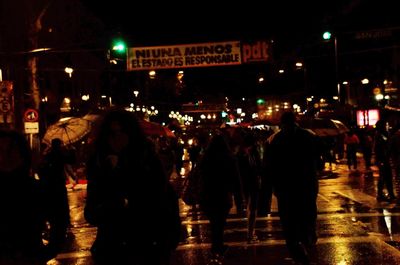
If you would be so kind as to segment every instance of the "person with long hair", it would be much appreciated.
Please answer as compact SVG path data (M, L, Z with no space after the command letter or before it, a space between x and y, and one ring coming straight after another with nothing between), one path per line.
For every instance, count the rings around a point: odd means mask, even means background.
M87 163L88 184L87 189L87 199L84 213L87 221L97 227L97 236L91 249L93 257L97 262L107 264L150 264L155 265L168 264L171 251L176 248L179 238L180 221L177 197L169 183L160 160L151 141L147 139L140 126L139 120L131 113L124 110L115 109L108 112L104 115L93 144L93 151ZM164 222L159 222L160 217L166 218Z

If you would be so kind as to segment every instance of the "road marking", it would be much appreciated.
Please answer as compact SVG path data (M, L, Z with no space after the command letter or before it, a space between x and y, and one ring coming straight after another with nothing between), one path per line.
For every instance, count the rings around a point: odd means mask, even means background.
M372 236L341 237L336 236L327 238L319 238L317 244L317 245L330 244L360 243L369 243L384 244L385 248L390 251L392 255L400 257L400 254L399 250L384 241L394 241L393 237L385 236L376 236L372 235ZM285 240L281 240L269 239L270 240L262 241L250 244L244 241L230 242L226 242L227 245L231 247L251 247L274 246L285 246ZM60 264L56 261L67 259L75 259L91 257L91 252L86 250L59 254L56 258L49 261L46 265L53 265ZM210 243L197 243L195 244L182 244L177 247L177 251L183 251L205 249L210 249L211 245ZM395 236L396 240L400 240L400 236Z
M391 212L385 213L374 212L366 213L358 213L354 212L356 213L328 213L318 214L317 219L320 220L328 220L332 218L344 218L361 217L365 218L366 217L377 217L400 216L400 213L389 213ZM203 220L190 220L182 221L182 225L198 225L209 224L209 220L205 219L201 219ZM269 216L267 217L259 217L255 219L258 221L276 221L280 220L279 216ZM241 222L247 222L247 218L228 218L226 223Z
M320 198L327 202L331 202L331 200L328 200L330 199L325 196L319 193L318 196Z
M366 205L371 208L375 208L379 207L379 203L378 205L376 198L363 192L353 189L349 190L339 191L335 191L333 192L343 197L345 197L349 199L359 203L363 205Z

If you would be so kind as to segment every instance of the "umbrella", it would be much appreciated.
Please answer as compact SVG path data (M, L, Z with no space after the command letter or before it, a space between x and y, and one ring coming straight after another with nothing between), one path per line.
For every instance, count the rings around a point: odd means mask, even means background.
M319 136L337 136L346 132L350 130L340 121L331 119L321 118L301 118L298 122L300 126L304 128L309 129Z
M56 123L48 127L44 136L42 142L46 144L51 145L51 141L56 138L61 139L65 145L71 144L76 142L80 140L86 136L91 130L91 122L87 119L75 117L68 117L61 119Z
M341 121L333 119L331 119L335 124L338 128L340 134L344 133L349 132L349 130L346 125L341 122Z
M175 134L169 129L168 128L157 123L151 122L144 120L140 120L140 124L145 134L151 136L162 136L175 138Z
M162 136L175 138L175 134L168 128L163 126L162 125L157 123L144 120L139 120L139 123L142 129L146 135L153 136ZM87 114L82 118L90 122L95 132L97 128L97 126L101 121L102 117L101 115L93 114Z

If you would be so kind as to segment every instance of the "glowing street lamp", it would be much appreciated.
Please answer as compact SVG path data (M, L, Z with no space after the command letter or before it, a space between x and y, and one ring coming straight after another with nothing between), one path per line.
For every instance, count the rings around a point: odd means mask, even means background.
M65 69L64 69L67 74L68 74L70 78L72 77L73 69L74 68L69 67L65 67Z

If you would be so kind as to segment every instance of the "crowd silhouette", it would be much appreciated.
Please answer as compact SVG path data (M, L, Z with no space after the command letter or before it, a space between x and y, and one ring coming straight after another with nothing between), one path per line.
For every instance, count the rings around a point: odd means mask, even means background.
M292 258L297 264L309 264L313 261L317 239L317 215L318 173L321 169L321 162L338 163L334 150L335 141L324 142L312 132L299 126L294 112L286 112L281 117L279 130L262 134L247 130L238 130L233 133L228 128L215 131L210 137L196 135L193 146L188 150L192 169L196 168L200 193L194 209L203 212L210 223L211 255L210 264L221 264L228 249L224 236L227 218L234 206L239 217L247 217L247 242L251 244L259 241L255 227L257 217L271 214L272 194L277 198L279 216L287 247ZM120 109L111 109L101 115L101 121L95 131L85 163L88 183L86 193L84 216L87 222L97 228L97 236L90 250L95 264L114 265L130 264L135 265L169 265L172 252L177 248L181 237L181 223L178 191L171 183L176 180L169 178L175 172L180 172L182 167L182 146L177 145L178 139L159 138L155 141L144 134L138 118L133 113ZM62 251L70 232L71 225L65 169L65 165L72 163L68 152L60 139L53 139L51 145L43 154L38 165L32 165L32 154L26 138L14 130L0 130L0 175L2 183L8 187L0 195L0 203L6 217L0 219L0 264L21 265L43 265ZM359 136L352 130L344 139L348 169L357 170L357 158L354 153L360 150L364 155L366 171L370 171L374 162L379 170L377 201L394 201L398 192L400 140L399 125L389 132L386 120L379 120L374 130L370 129ZM34 177L33 167L38 168L38 175Z

